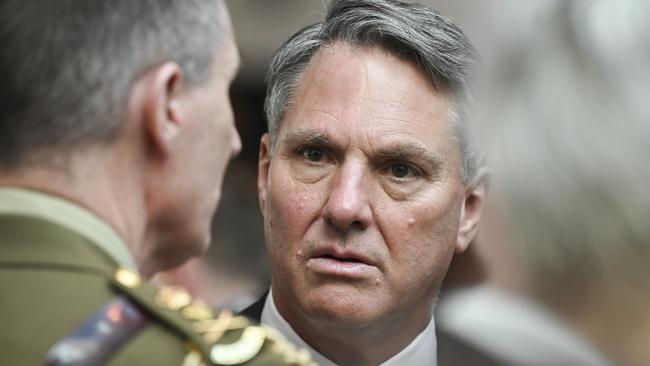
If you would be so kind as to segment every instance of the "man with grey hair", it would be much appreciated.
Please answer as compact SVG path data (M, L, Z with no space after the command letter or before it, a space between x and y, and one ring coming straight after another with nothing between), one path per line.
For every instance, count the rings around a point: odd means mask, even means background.
M180 287L156 288L142 280L204 251L210 240L210 221L219 200L221 181L228 161L240 151L240 140L234 126L228 91L239 61L227 10L222 0L12 1L0 1L0 218L0 360L7 365L128 365L275 364L281 365L307 363L309 358L295 352L276 332L250 324L248 320L225 311L216 314Z
M566 325L607 356L612 364L626 366L650 365L650 229L650 200L648 158L650 154L650 111L647 100L650 77L650 4L644 0L558 1L539 0L527 2L509 1L501 7L508 19L522 19L500 30L486 76L489 95L480 119L485 127L480 129L494 174L493 198L480 243L491 272L492 284L509 296L531 299L536 306L564 321ZM529 360L531 365L596 365L604 363L549 362L549 352L537 352L538 359ZM516 332L517 337L534 335L542 350L551 344L539 336L553 329L548 322L539 332Z
M475 50L460 29L448 19L425 6L389 0L333 0L323 21L301 30L281 46L273 58L268 74L266 109L270 132L262 137L260 149L258 192L264 219L267 250L273 270L270 294L244 312L281 330L289 339L312 350L316 361L322 365L436 365L436 338L433 311L439 287L454 253L462 252L473 239L480 217L484 193L484 171L478 168L462 127L469 98L471 71L476 59Z

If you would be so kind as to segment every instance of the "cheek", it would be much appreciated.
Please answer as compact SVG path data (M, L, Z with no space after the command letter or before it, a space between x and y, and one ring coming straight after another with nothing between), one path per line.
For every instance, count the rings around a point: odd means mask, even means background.
M212 139L213 143L219 142L219 146L216 147L220 149L228 150L230 138L233 132L234 118L229 98L227 91L218 91L215 96L205 101L209 108L205 109L204 120L210 124L210 131L206 137Z
M230 134L229 128L224 123L221 119L211 116L201 120L197 118L193 121L197 126L192 133L192 137L189 143L194 151L193 161L198 161L204 164L203 169L209 169L203 172L208 173L217 170L223 165L223 161L227 161L230 155L228 151Z
M282 245L301 240L309 227L318 216L322 207L323 196L321 184L305 184L294 180L284 167L271 164L267 186L267 205L265 213L269 234L273 236L281 235Z
M397 209L385 209L380 211L385 213L382 222L383 232L394 264L402 271L419 276L426 276L439 273L441 266L445 268L454 252L458 229L459 219L459 211L455 202L449 200L442 202L431 199L418 202L400 203Z
M205 137L211 139L212 139L212 148L214 151L218 151L219 154L226 159L230 157L231 143L233 139L233 134L235 131L230 123L223 118L218 117L213 123L212 133Z

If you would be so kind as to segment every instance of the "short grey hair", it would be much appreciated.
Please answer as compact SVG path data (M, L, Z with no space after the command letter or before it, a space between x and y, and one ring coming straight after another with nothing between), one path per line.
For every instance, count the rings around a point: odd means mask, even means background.
M279 47L272 59L266 76L267 87L265 110L269 131L273 139L305 69L316 52L324 46L340 42L356 46L378 47L394 55L412 62L426 75L435 89L449 93L453 104L450 119L456 129L463 161L462 171L464 183L469 182L476 173L478 164L475 151L469 142L465 129L468 107L471 100L472 79L478 56L474 48L462 31L452 21L426 6L391 0L333 0L329 5L324 20L301 30Z
M517 11L531 20L497 36L494 60L487 56L486 85L490 93L480 119L487 122L479 133L484 139L489 164L494 168L493 193L504 211L513 240L508 241L522 270L526 289L550 301L577 297L629 286L637 293L648 293L650 270L650 199L648 158L650 154L650 109L646 100L650 83L650 22L650 4L643 0L613 1L543 1L543 10L530 15L530 3L513 2L507 9Z
M221 0L185 0L33 1L7 0L0 3L0 141L0 170L17 168L38 153L42 156L51 151L69 150L82 145L112 141L118 134L123 121L132 84L137 77L148 69L167 61L177 62L182 67L184 80L191 86L197 86L209 76L223 27L221 16L225 6Z

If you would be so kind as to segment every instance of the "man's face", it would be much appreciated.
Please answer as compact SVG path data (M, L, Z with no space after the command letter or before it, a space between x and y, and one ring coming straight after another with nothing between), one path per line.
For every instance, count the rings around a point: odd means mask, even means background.
M433 90L427 78L411 64L379 50L354 48L338 44L320 50L308 66L271 147L267 135L262 142L258 184L268 251L272 265L274 300L284 316L340 327L358 328L388 321L398 322L405 317L430 315L440 283L457 246L465 193L461 178L461 162L459 146L450 122L451 104L446 94Z
M202 253L210 242L210 228L213 215L219 202L223 177L229 161L241 151L241 140L235 128L233 114L229 96L229 88L239 66L239 58L229 21L224 7L224 21L225 33L218 48L209 80L203 84L188 90L180 98L180 112L187 122L186 133L175 148L176 160L175 179L179 182L173 194L175 202L173 222L168 223L181 231L174 235L185 257Z

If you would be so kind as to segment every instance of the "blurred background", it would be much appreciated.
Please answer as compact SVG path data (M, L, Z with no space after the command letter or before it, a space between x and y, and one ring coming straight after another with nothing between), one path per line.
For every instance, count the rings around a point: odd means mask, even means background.
M204 297L210 304L238 309L250 304L268 287L270 269L265 255L262 218L259 210L256 187L259 138L267 131L263 110L265 90L264 77L269 60L278 46L301 28L322 20L328 0L228 0L228 4L241 56L241 70L231 89L231 94L237 126L243 142L243 151L230 165L224 182L222 200L213 223L213 242L206 258L194 260L177 270L159 275L159 281L167 283L180 283L188 287L197 296ZM491 28L487 22L491 18L485 15L491 1L447 0L425 0L417 2L430 6L455 20L464 30L480 51L487 37L487 30ZM475 282L481 278L481 270L471 250L456 259L446 282L447 287L470 282Z

